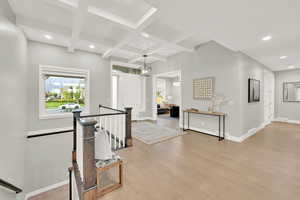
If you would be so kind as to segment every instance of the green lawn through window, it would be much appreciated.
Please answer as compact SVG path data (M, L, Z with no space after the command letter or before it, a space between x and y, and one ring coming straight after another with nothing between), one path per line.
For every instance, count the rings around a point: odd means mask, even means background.
M46 109L57 109L60 107L58 106L64 105L70 103L75 103L70 101L71 102L62 101L64 102L54 101L47 101L46 104ZM84 107L85 104L79 104L81 108Z

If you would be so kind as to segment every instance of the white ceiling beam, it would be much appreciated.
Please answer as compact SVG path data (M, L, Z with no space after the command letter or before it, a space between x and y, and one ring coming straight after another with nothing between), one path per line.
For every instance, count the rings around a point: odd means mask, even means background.
M102 56L103 58L107 58L111 56L113 52L114 52L118 49L125 45L127 43L128 43L131 38L130 36L127 36L125 39L118 43L116 45L109 49L105 52L104 53Z
M74 50L76 43L78 40L81 32L83 28L85 18L88 12L88 10L89 0L79 0L78 4L77 11L73 20L72 35L68 48L69 53L70 52L74 52Z
M77 4L75 3L76 4L72 4L68 1L60 0L41 0L49 4L57 6L63 8L67 9L73 12L76 11Z
M15 0L8 0L8 2L10 6L15 14L17 13L17 8Z
M16 20L16 24L21 27L27 27L32 29L38 32L38 34L43 33L47 33L51 35L56 35L68 38L71 34L73 30L69 29L56 25L50 24L52 23L47 23L30 18L17 16ZM85 34L81 35L81 39L86 41L92 44L95 44L95 46L101 46L107 48L112 48L113 46L112 42L108 40L103 40L93 36L85 33ZM144 52L138 49L130 47L123 47L118 50L122 52L129 55L135 54L136 55L142 55Z
M149 51L149 52L146 53L149 55L150 55L154 53L155 53L160 50L166 46L173 46L179 50L181 51L190 52L194 52L194 49L188 48L182 46L177 44L178 43L190 37L192 35L188 34L184 34L186 35L182 36L175 40L171 42L166 41L157 37L151 35L150 37L157 41L161 43L163 45L161 45L157 48Z
M166 58L158 55L150 55L146 58L153 58L153 59L165 62L168 60ZM139 56L136 57L128 61L128 63L135 63L143 59L144 59L144 57L139 55Z
M17 15L16 18L16 23L18 26L22 26L29 27L36 30L42 30L43 32L47 32L50 34L52 33L64 36L65 37L70 37L71 31L73 30L57 25L56 25L38 20L26 17L21 17Z
M153 59L165 62L167 61L167 58L161 56L155 55L151 55L147 57L149 58L153 58Z
M84 8L84 15L90 13L98 16L99 17L107 19L116 24L121 25L127 29L131 33L114 46L106 51L102 56L103 58L107 58L111 56L115 51L119 49L130 41L133 37L142 33L145 28L151 24L158 14L157 9L153 7L140 19L136 26L132 25L128 26L128 23L123 23L121 18L115 19L116 16L110 16L111 14L99 9L94 8L87 5ZM68 48L70 52L74 51L74 44L77 40L81 31L82 22L81 21L82 17L80 12L83 8L82 1L86 0L80 0L77 7L76 17L74 21L73 30L72 37L69 48ZM154 36L150 36L155 40L164 45L161 46L173 46L179 50L189 52L193 52L193 49L191 49L178 45L176 41L171 43L167 41ZM72 8L76 8L76 4L73 4L68 1L64 0L43 0L54 5L67 7ZM156 50L150 53L152 54L158 51ZM78 23L75 22L78 21Z
M142 59L143 57L144 56L140 56L140 55L128 61L128 63L134 63Z
M153 12L151 16L148 16L146 20L142 21L144 22L140 24L137 29L129 29L130 33L130 34L121 41L115 45L115 46L110 49L109 49L104 53L102 57L105 58L107 58L111 56L113 52L120 48L129 42L134 36L139 35L141 34L144 29L152 23L157 16L157 12ZM140 22L142 20L141 18ZM144 15L143 18L145 17Z
M167 42L157 38L153 38L156 39L157 39L164 44L160 45L156 48L152 50L146 52L145 54L149 56L150 58L150 56L155 59L162 61L166 61L166 59L165 58L161 59L160 60L157 56L153 56L155 53L163 48L167 45L174 45L178 48L179 47L181 51L193 52L194 50L195 49L191 49L183 47L182 47L176 44L178 43L185 40L195 34L191 33L188 33L183 35L171 42ZM142 59L144 57L141 55L130 60L129 63L134 63ZM154 36L149 36L152 37Z

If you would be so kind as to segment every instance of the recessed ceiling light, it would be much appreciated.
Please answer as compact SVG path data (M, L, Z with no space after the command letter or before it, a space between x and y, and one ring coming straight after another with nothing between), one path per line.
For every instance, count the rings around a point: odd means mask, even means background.
M141 35L146 38L149 38L149 34L144 32L142 32Z
M281 56L280 59L286 59L288 57L286 56Z
M51 40L53 37L50 35L47 34L43 36L46 37L44 38Z
M272 39L272 36L269 35L262 38L263 41L268 41Z
M294 69L296 67L292 65L287 67L290 69Z
M89 48L94 49L95 47L95 46L91 44L90 46L89 44Z

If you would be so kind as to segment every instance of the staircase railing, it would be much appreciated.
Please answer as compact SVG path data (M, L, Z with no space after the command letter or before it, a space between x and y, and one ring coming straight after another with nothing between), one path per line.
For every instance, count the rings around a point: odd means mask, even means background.
M16 192L17 195L19 193L22 192L22 189L19 188L10 183L7 183L9 182L2 180L4 179L0 179L0 186L2 186L6 188L15 192Z
M121 148L132 146L131 127L131 108L126 108L125 111L115 109L100 105L99 108L99 113L91 115L81 115L81 111L73 111L73 150L72 155L73 167L69 168L70 176L70 199L79 200L95 200L97 197L97 185L95 153L95 132L97 131L108 135L110 145L112 150L117 150ZM76 187L71 186L76 184Z

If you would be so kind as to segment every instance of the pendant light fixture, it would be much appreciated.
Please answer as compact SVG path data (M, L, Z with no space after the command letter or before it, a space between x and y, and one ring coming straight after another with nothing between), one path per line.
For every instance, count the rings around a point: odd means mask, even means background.
M141 74L144 75L149 74L152 70L151 66L147 66L146 60L148 56L149 55L143 55L144 59L144 63L142 68L141 69Z

